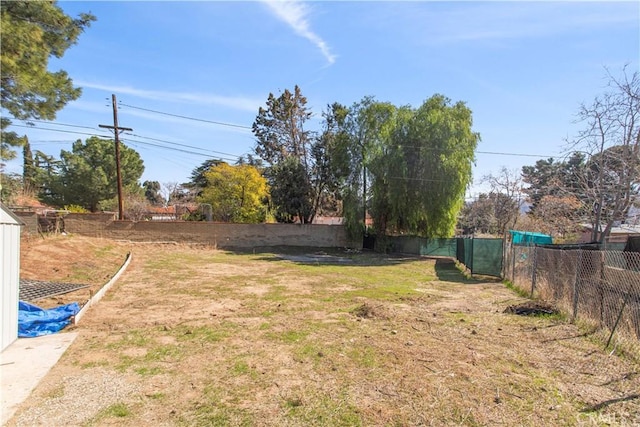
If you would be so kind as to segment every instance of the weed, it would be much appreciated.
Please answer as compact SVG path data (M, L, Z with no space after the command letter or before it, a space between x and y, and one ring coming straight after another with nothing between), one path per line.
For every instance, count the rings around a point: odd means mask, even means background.
M83 369L89 369L97 367L108 366L109 366L109 362L105 361L90 361L92 362L88 362L81 364L80 363L80 368Z
M238 376L247 375L254 380L258 378L258 374L254 368L249 365L246 361L242 360L237 360L234 364L231 370L232 374Z
M104 424L102 421L108 418L123 418L131 416L132 412L130 408L124 403L115 403L105 408L100 411L90 420L85 425L92 426L97 425Z
M144 362L152 362L156 361L165 362L175 362L180 360L187 355L180 346L174 345L162 345L151 348L144 357Z
M138 374L142 376L151 376L158 375L164 372L163 368L157 367L148 367L144 366L139 368L134 369L134 371Z
M227 426L231 425L238 426L251 426L256 425L252 415L245 410L241 409L236 406L228 406L221 401L221 397L226 394L224 391L211 385L207 385L203 391L203 401L196 402L194 410L182 414L179 420L181 425L203 427L218 426Z
M298 360L307 360L320 361L326 354L318 348L315 344L305 344L296 348L294 352Z
M119 362L116 366L116 369L120 372L125 372L130 368L134 366L137 362L137 359L134 358L130 356L122 355L121 354Z
M95 254L99 257L103 257L109 254L114 248L114 246L112 245L106 245L106 246L99 248L96 249Z
M265 300L276 302L282 302L288 299L290 297L287 293L287 287L283 286L272 286L270 290L264 297Z
M366 368L371 368L375 367L379 365L378 357L375 351L372 347L364 345L358 345L349 349L346 353L347 357L351 360L358 366Z
M62 398L63 397L65 393L65 389L64 385L59 385L54 388L48 392L46 393L46 397L52 399Z
M140 347L144 347L148 345L151 341L150 335L147 331L141 330L137 330L133 329L126 332L126 334L117 342L108 344L107 348L114 350L131 347L132 346Z
M516 285L510 281L505 279L503 282L507 288L511 290L519 296L523 298L530 298L531 294L530 290L526 290Z
M163 393L159 392L155 393L153 393L145 395L149 398L155 400L161 400L165 398L167 396Z
M111 405L105 409L104 413L108 416L121 417L126 417L131 415L131 411L126 404L122 403L117 403L112 405Z

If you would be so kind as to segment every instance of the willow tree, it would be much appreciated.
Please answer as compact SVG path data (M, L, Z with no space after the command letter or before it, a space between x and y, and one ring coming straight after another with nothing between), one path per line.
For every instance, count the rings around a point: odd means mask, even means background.
M358 238L366 229L366 218L372 208L372 180L371 167L375 159L380 157L385 148L396 121L397 108L390 103L377 101L372 97L366 97L352 105L348 110L346 115L340 123L340 129L346 141L346 147L342 152L346 158L347 170L343 172L344 184L342 190L344 222L353 238Z
M454 231L458 212L463 207L465 191L472 178L472 167L475 157L475 151L480 135L472 130L472 111L462 102L453 103L443 95L434 95L415 111L407 107L399 109L394 127L388 138L379 145L371 162L372 186L372 215L378 233L409 233L432 238L451 236Z

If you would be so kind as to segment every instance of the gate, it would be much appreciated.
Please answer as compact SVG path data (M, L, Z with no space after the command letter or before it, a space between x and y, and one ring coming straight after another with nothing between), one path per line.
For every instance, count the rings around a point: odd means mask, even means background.
M503 256L503 239L499 238L457 238L456 258L470 270L472 274L477 274L500 277L502 276Z

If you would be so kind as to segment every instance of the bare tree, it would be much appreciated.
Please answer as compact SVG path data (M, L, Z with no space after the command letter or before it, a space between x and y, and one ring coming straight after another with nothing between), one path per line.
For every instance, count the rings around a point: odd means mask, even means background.
M540 231L553 235L557 238L565 240L576 237L578 229L577 223L578 217L582 204L578 198L574 195L562 196L547 195L541 199L533 216L538 219L541 226Z
M482 182L490 184L491 194L502 195L498 197L490 197L494 202L494 216L497 222L497 228L502 235L506 235L510 229L514 227L520 214L520 209L524 200L523 193L523 183L521 175L518 170L510 170L503 166L496 175L490 174L483 177Z
M178 204L184 204L195 203L195 199L199 189L195 188L188 188L183 185L176 182L166 182L162 183L160 192L165 201L167 206Z
M572 150L581 149L587 156L587 162L580 180L585 199L592 207L592 240L602 242L606 239L615 223L624 221L631 207L638 202L640 185L640 74L636 71L630 77L624 68L621 79L616 78L607 70L607 75L609 80L608 91L596 98L592 104L581 106L578 115L580 121L587 125L569 145Z

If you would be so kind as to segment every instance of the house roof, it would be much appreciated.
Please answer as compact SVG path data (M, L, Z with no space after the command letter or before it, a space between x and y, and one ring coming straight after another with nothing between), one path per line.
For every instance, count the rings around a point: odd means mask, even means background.
M22 220L11 211L7 206L0 202L0 224L7 224L24 226L26 224Z
M640 225L622 224L619 226L615 226L611 228L610 235L617 234L622 234L626 235L631 234L640 234ZM592 224L581 224L581 226L587 230L592 230ZM602 231L606 228L605 224L602 225Z

